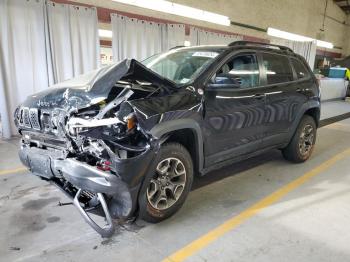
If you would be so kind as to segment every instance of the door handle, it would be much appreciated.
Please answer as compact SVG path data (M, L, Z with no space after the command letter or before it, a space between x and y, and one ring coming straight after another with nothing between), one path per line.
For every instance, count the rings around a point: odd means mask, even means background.
M256 99L263 99L267 96L264 94L255 94L253 97Z

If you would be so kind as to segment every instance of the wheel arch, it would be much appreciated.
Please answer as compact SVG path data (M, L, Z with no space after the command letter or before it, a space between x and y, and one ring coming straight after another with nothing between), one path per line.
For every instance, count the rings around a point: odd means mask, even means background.
M304 115L308 115L312 117L315 121L317 128L319 127L320 117L320 108L318 107L312 107L305 111Z
M304 103L299 110L297 115L292 124L286 137L286 142L285 146L287 146L295 133L300 122L304 115L308 115L312 117L315 121L317 129L318 127L319 129L320 121L320 101L313 100L306 103Z
M194 166L194 170L195 174L201 174L204 166L203 145L203 138L201 129L199 125L195 120L189 119L179 119L161 123L152 128L150 132L152 136L158 139L164 139L164 141L177 142L183 145L187 149L191 156Z

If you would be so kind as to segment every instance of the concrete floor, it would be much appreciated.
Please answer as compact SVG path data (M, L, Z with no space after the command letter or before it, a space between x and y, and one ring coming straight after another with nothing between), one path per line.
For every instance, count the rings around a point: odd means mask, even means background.
M321 109L321 119L325 119L329 118L348 113L350 112L350 100L348 97L346 101L343 100L327 101L322 102Z
M69 201L58 189L30 175L26 172L1 175L0 202L0 261L160 261L246 209L258 201L341 152L350 148L350 119L348 119L319 129L317 145L311 159L303 164L292 164L284 160L277 150L215 172L203 178L196 180L192 191L183 208L173 217L159 224L148 224L142 221L119 226L114 236L110 240L101 239L81 218L73 206L57 206L58 201ZM328 168L275 203L267 207L237 227L218 238L213 242L189 257L187 261L318 261L350 261L350 228L349 224L350 214L349 201L350 169L348 165L350 155L347 155ZM17 141L0 141L0 170L12 169L20 166L17 156Z

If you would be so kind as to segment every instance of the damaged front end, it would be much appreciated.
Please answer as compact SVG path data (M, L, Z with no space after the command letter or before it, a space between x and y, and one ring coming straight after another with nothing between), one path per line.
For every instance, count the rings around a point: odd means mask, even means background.
M171 94L176 87L171 81L161 77L134 60L125 60L118 64L99 70L80 81L64 82L54 88L34 95L28 98L15 112L15 122L22 137L19 155L21 160L30 170L34 174L54 183L69 196L85 220L103 237L109 237L114 231L112 218L127 218L133 215L137 204L137 196L142 182L147 173L151 171L152 164L159 149L161 141L151 135L148 131L147 125L153 125L158 121L153 118L144 114L141 121L140 112L130 101L162 96ZM107 225L103 227L96 224L87 213L94 213L105 217Z

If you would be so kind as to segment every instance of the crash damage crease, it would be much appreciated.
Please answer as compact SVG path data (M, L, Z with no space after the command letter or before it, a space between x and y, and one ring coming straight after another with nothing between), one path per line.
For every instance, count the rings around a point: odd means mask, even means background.
M160 145L165 139L152 135L151 129L159 124L182 117L186 114L193 118L199 118L200 102L194 92L186 89L179 92L175 83L150 70L136 60L124 60L118 64L100 69L78 80L64 82L43 92L31 96L15 111L15 122L22 137L19 155L22 162L36 175L55 184L74 200L73 202L87 223L103 237L109 237L114 232L113 218L128 218L134 215L137 210L137 200L141 185L146 176L150 176ZM98 226L87 213L92 213L105 217L107 226Z

